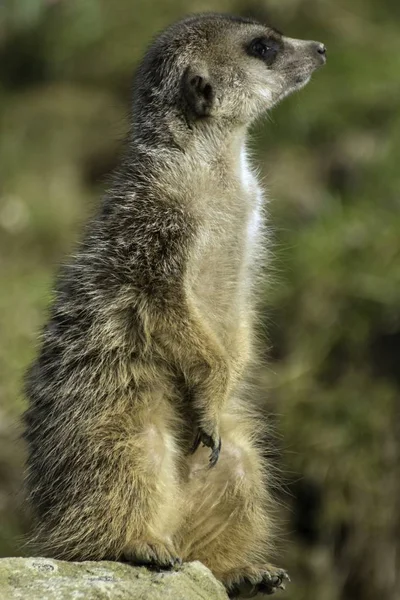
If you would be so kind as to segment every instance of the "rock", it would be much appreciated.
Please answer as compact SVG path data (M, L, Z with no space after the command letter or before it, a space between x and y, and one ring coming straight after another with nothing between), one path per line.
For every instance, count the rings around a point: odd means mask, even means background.
M125 564L109 562L88 562L74 563L42 558L0 558L0 598L6 600L101 600L105 599L116 600L227 600L228 597L223 586L201 562L186 563L175 570L159 572L149 570L144 567L134 567Z

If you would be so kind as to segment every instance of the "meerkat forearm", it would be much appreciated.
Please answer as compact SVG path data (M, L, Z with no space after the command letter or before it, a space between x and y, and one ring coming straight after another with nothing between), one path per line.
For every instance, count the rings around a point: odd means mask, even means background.
M212 449L210 462L213 467L217 462L221 445L219 430L219 421L221 412L230 394L233 382L230 357L215 334L207 325L199 312L188 298L173 314L167 322L168 323L163 339L173 362L182 373L188 387L191 391L191 400L197 426L199 430L194 446L195 450L200 441Z

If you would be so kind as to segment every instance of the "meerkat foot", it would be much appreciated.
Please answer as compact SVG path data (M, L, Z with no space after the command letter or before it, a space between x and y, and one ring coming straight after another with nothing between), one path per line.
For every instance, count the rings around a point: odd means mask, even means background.
M133 543L129 549L124 552L122 559L123 562L128 562L135 565L152 567L156 569L171 569L182 564L182 560L177 555L172 546L162 542L144 542L138 541Z
M201 428L199 428L194 441L191 451L192 454L195 453L201 443L203 444L203 446L211 448L211 451L209 463L210 468L214 467L218 461L221 449L222 442L220 437L216 434L209 434Z
M229 571L222 579L230 598L251 598L259 594L269 595L273 594L280 589L284 590L286 585L290 580L288 574L282 569L267 564L258 566L247 566Z

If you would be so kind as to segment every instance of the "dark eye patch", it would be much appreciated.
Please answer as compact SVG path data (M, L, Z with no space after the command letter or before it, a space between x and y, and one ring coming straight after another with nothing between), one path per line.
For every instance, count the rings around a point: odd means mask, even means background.
M263 60L267 65L271 65L274 62L281 47L281 43L274 39L265 37L260 37L252 40L247 47L247 53L251 56Z

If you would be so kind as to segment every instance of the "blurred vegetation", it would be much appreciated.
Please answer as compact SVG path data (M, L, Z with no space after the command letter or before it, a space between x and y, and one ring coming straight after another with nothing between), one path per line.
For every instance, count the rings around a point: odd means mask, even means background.
M279 546L279 561L290 570L294 582L286 596L290 600L397 600L400 596L400 400L400 141L400 3L396 0L280 0L250 2L230 0L152 0L4 0L0 5L0 546L0 556L20 552L19 539L26 525L16 502L21 479L23 452L16 423L25 403L20 393L22 372L33 355L55 269L70 248L103 189L104 176L115 166L126 125L132 71L149 40L159 29L190 11L216 10L258 16L292 36L322 40L328 47L328 64L305 90L280 105L268 119L254 127L254 154L271 192L270 217L274 240L272 275L266 273L263 310L268 366L260 375L264 399L275 418L277 458L283 481L281 518L286 525Z

